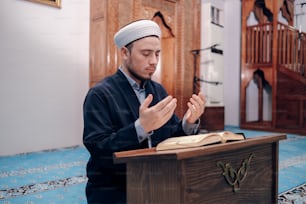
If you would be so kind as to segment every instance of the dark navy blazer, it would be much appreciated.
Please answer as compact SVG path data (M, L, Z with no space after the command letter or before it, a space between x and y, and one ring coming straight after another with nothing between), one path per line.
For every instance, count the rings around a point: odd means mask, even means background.
M126 187L126 182L125 165L121 164L113 164L113 153L120 151L147 148L147 140L141 143L138 140L134 123L139 118L139 108L140 104L137 97L128 81L122 72L118 70L115 74L106 78L89 90L84 102L83 112L84 120L84 125L83 140L84 144L90 153L90 158L87 165L87 171L88 183L97 188L120 189L125 191ZM165 139L174 136L178 136L185 135L180 121L177 116L173 115L171 119L162 127L154 131L153 135L151 135L152 141L152 146L156 146L160 142ZM154 105L167 96L165 89L158 83L153 81L149 81L146 85L146 95L153 94L153 100L150 106Z

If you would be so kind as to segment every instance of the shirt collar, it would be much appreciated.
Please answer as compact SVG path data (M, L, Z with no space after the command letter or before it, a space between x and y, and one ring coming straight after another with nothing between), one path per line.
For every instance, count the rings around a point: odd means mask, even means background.
M134 89L136 89L138 91L142 89L143 89L145 88L141 88L136 81L129 76L123 71L122 67L119 67L119 69L124 75L127 79L129 83L133 88ZM145 87L147 83L145 80L143 87Z

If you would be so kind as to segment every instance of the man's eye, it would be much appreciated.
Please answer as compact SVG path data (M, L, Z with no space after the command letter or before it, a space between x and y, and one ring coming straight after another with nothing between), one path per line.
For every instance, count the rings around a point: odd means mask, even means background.
M148 52L143 52L142 54L145 56L149 56L151 54Z

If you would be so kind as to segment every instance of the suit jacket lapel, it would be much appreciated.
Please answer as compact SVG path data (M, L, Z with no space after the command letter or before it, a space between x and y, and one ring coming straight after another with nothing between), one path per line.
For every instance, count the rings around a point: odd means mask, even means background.
M156 89L153 88L153 86L152 81L148 81L148 82L145 88L146 90L146 96L149 96L147 95L152 94L153 96L153 100L150 105L150 107L155 105L156 104L160 101L160 98L158 93L156 93Z
M129 107L134 117L137 118L139 117L139 108L140 104L136 95L133 89L126 78L121 71L118 70L116 74L114 76L114 82L118 88L119 91L121 95L124 99Z

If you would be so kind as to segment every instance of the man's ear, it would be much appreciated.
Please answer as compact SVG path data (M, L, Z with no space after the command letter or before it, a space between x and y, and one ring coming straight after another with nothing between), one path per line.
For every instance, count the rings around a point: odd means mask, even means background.
M129 50L125 47L122 47L120 50L122 58L124 59L128 58L130 54Z

